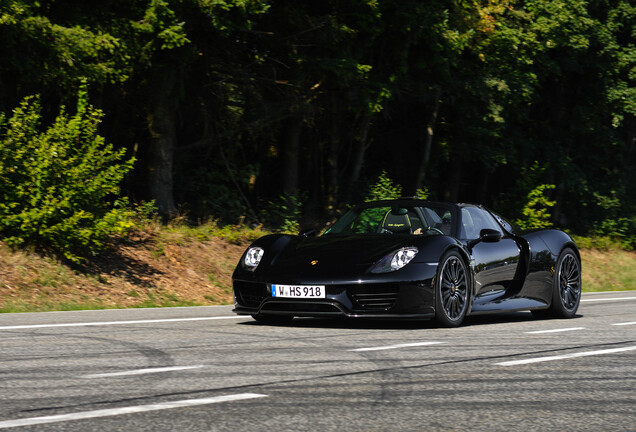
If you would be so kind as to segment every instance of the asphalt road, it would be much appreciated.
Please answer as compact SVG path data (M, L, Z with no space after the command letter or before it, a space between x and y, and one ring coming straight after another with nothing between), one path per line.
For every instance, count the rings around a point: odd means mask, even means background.
M459 329L438 328L434 323L394 323L299 319L286 327L259 325L250 318L233 316L230 307L208 307L0 315L0 429L39 431L313 431L338 430L372 431L477 430L500 431L636 431L636 291L584 294L578 317L570 320L535 320L527 312L471 318Z

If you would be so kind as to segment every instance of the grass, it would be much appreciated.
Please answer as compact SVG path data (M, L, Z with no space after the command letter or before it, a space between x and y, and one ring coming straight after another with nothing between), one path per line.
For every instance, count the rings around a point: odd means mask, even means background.
M213 221L196 227L179 221L164 225L152 220L136 232L114 252L98 256L82 269L70 267L54 257L41 255L33 251L21 250L13 251L0 241L0 313L15 312L32 312L127 308L145 308L228 304L232 302L232 288L231 275L241 254L249 242L269 233L259 228L222 227Z
M583 279L582 284L584 292L612 291L619 290L636 290L636 252L630 252L616 249L605 251L594 249L581 249Z
M172 242L187 241L206 241L212 238L219 238L236 245L245 245L250 243L263 236L272 233L261 226L254 227L250 227L242 225L220 225L216 220L211 220L207 222L196 226L192 226L180 218L172 221L164 227L153 227L161 233L160 236L164 241Z
M119 309L126 308L151 308L170 307L201 306L202 304L196 301L170 300L163 301L147 299L142 302L130 306L126 306L117 304L108 305L97 301L75 302L71 302L41 301L36 304L29 302L17 302L7 301L0 308L0 313L14 313L37 312L70 311L93 310Z

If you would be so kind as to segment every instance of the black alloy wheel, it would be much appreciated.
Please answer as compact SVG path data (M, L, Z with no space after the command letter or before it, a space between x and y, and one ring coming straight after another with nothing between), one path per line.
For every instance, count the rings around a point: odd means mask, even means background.
M557 261L554 279L553 301L550 309L554 316L564 318L571 318L576 314L580 301L582 287L581 280L581 265L578 257L571 248L566 248L561 253Z
M470 299L469 282L469 276L465 262L459 254L453 250L444 255L440 262L436 284L435 300L436 304L436 318L438 322L447 327L456 327L460 325L464 319L467 313Z

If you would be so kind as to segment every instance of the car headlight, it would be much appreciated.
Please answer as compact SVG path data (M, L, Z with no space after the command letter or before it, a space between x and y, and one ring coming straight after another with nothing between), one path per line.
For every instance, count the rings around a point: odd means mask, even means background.
M247 251L244 258L243 262L244 266L247 270L254 271L259 264L264 254L264 249L257 247L250 247Z
M418 252L417 247L405 247L387 255L378 262L371 270L372 273L385 273L395 271L400 269L407 265L415 256Z

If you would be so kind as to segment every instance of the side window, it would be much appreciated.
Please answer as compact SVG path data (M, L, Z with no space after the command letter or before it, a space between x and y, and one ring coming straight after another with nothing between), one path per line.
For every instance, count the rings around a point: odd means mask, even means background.
M470 240L479 238L480 232L483 229L492 229L498 231L504 235L500 227L491 215L486 211L477 207L464 207L462 210L462 222L461 231L462 229L461 237Z
M379 227L382 223L384 217L391 209L388 207L383 207L375 208L376 207L363 210L353 222L350 227L349 232L357 234L369 234L378 232Z
M461 209L461 224L460 231L461 229L460 237L468 240L477 239L479 236L479 229L476 227L471 210L473 208L467 208L465 207Z
M445 235L451 235L452 216L450 212L446 208L440 207L421 207L421 210L425 219L425 222L429 228L434 228L440 231Z
M504 229L505 230L513 234L516 230L511 223L499 215L495 213L493 213L493 214L496 219Z
M481 221L483 225L481 229L486 228L495 230L499 232L503 235L504 234L500 226L493 217L490 213L483 209L475 208L480 215Z

